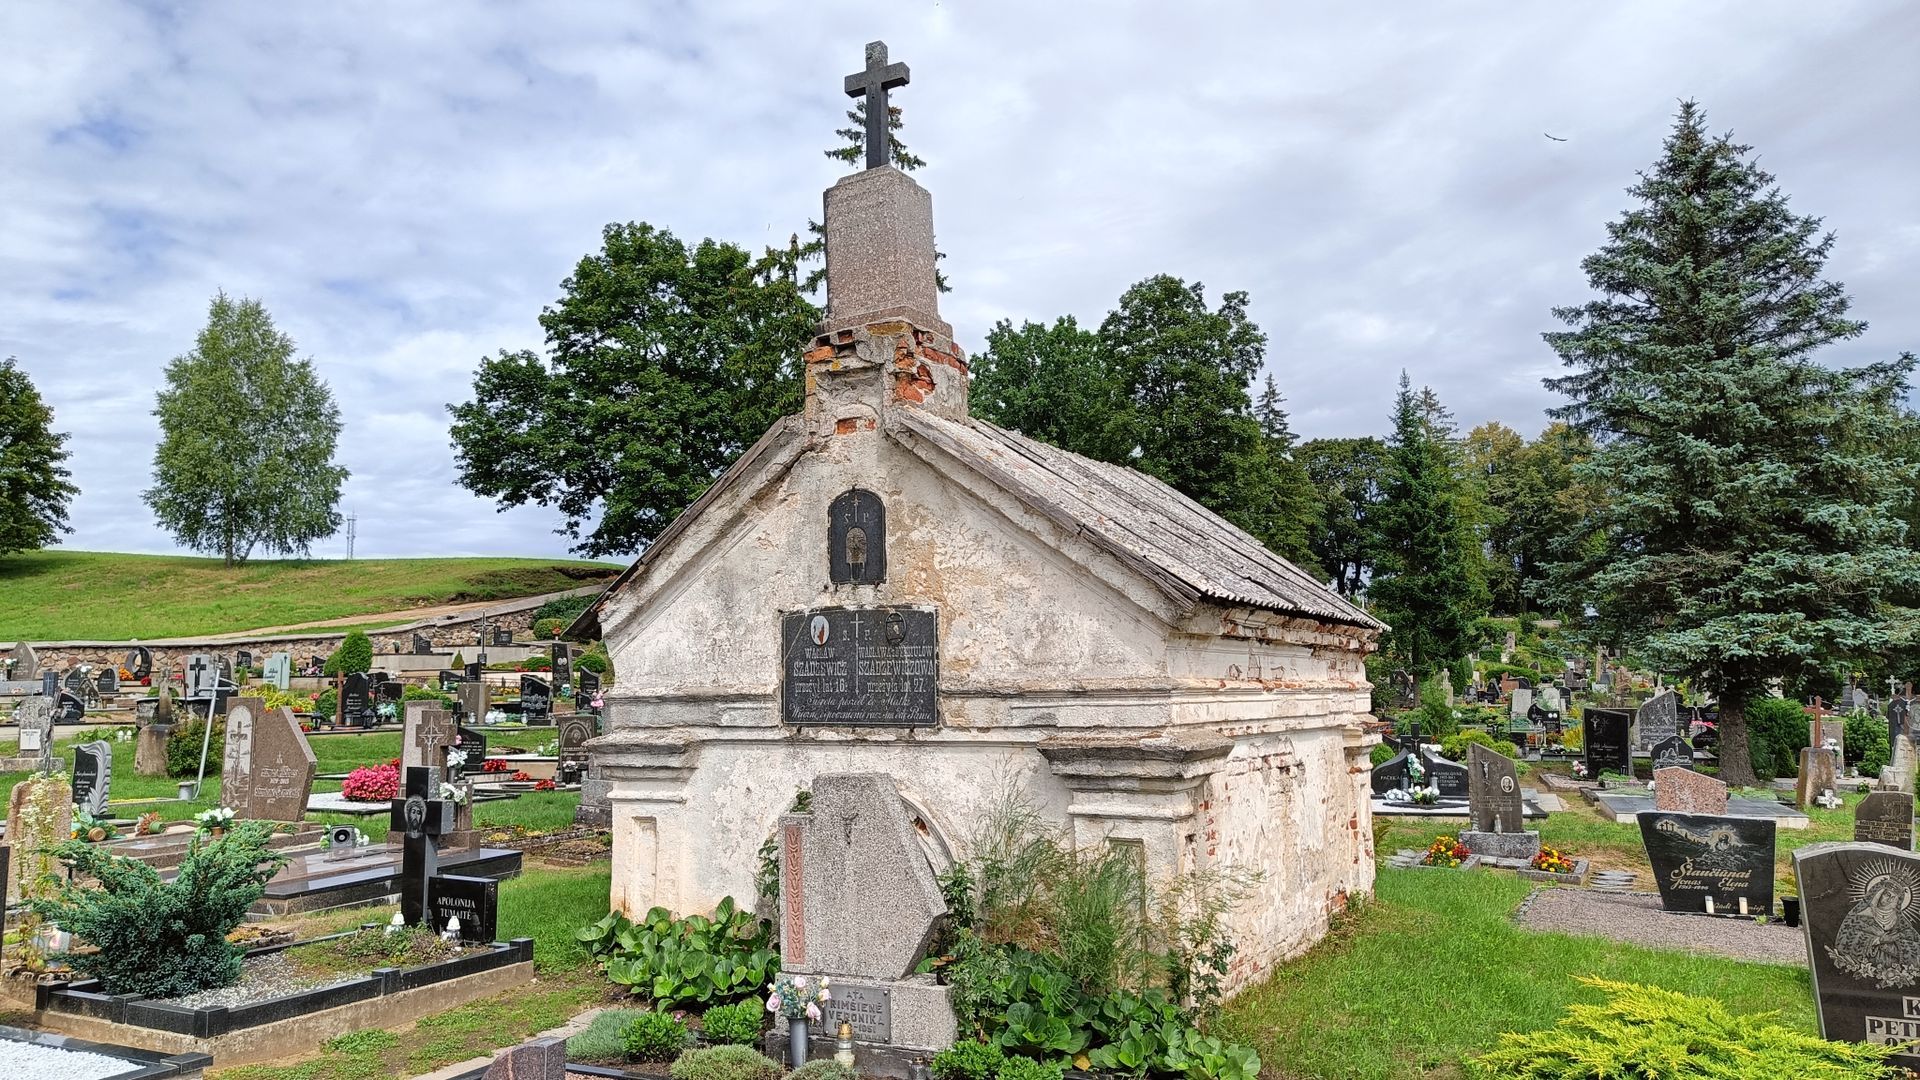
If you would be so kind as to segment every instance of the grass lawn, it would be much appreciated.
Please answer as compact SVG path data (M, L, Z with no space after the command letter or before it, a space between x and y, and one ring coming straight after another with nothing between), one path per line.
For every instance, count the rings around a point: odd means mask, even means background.
M1571 1002L1598 1003L1603 995L1572 980L1582 974L1641 983L1718 999L1738 1013L1780 1011L1782 1024L1817 1034L1810 982L1804 968L1757 964L1623 944L1602 938L1531 932L1513 925L1508 916L1533 885L1514 876L1484 871L1458 872L1381 869L1374 899L1344 916L1324 942L1227 1005L1217 1027L1221 1033L1256 1046L1263 1059L1263 1076L1289 1080L1366 1078L1465 1077L1462 1057L1492 1047L1500 1033L1551 1026Z
M617 565L559 560L472 558L361 560L266 560L227 569L219 559L49 550L0 557L0 590L7 595L6 614L0 617L0 641L145 639L224 633L389 612L438 604L517 598L602 583Z

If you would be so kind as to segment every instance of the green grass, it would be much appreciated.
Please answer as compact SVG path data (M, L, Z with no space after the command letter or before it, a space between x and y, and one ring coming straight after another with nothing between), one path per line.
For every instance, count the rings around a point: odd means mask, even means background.
M0 640L128 640L224 633L390 612L436 604L507 599L575 588L602 582L617 565L560 560L469 558L358 560L268 560L228 569L219 559L50 550L0 557L0 591L7 596L6 613L0 620Z
M1344 916L1324 942L1227 1004L1217 1031L1258 1048L1267 1077L1385 1079L1463 1076L1462 1057L1491 1048L1501 1032L1535 1030L1557 1022L1568 1003L1601 1001L1602 994L1573 980L1582 973L1716 998L1738 1013L1779 1011L1782 1024L1817 1035L1809 978L1803 968L1750 963L1624 944L1608 939L1526 931L1510 922L1510 913L1533 885L1516 877L1479 871L1462 873L1381 869L1374 899Z

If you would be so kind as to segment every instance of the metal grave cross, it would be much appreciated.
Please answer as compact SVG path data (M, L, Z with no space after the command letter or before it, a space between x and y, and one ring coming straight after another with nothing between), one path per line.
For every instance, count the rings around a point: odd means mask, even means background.
M888 63L888 50L884 41L875 41L865 46L866 66L864 70L845 77L844 86L848 97L864 97L866 126L865 144L867 169L873 169L890 164L890 149L888 91L908 84L910 80L908 65L901 63Z

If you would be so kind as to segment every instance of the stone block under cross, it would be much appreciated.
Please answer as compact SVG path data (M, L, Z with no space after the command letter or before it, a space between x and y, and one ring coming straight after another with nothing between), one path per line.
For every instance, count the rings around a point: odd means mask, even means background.
M439 798L442 772L439 768L416 766L405 769L405 786L400 797L391 803L390 829L404 833L401 884L401 915L406 925L417 925L426 920L431 909L429 898L430 881L436 875L439 838L455 830L455 809L454 801Z

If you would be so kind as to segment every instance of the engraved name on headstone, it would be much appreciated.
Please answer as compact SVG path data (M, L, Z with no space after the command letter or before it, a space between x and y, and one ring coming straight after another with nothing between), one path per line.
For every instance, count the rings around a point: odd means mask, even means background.
M1740 900L1746 900L1748 915L1770 914L1773 900L1776 821L1765 819L1674 813L1655 810L1637 815L1647 853L1665 910L1696 913L1705 912L1707 899L1712 898L1716 914L1738 914Z
M1906 851L1913 851L1914 833L1914 796L1911 792L1877 791L1866 795L1855 808L1854 841L1880 844Z
M783 722L796 725L886 726L935 726L938 721L938 652L936 612L924 608L880 607L876 608L826 608L783 614L781 624L781 705Z
M1920 909L1920 855L1867 843L1820 843L1797 849L1793 862L1802 908L1802 924L1823 1037L1831 1040L1872 1043L1902 1047L1889 1062L1912 1070L1920 1064Z

